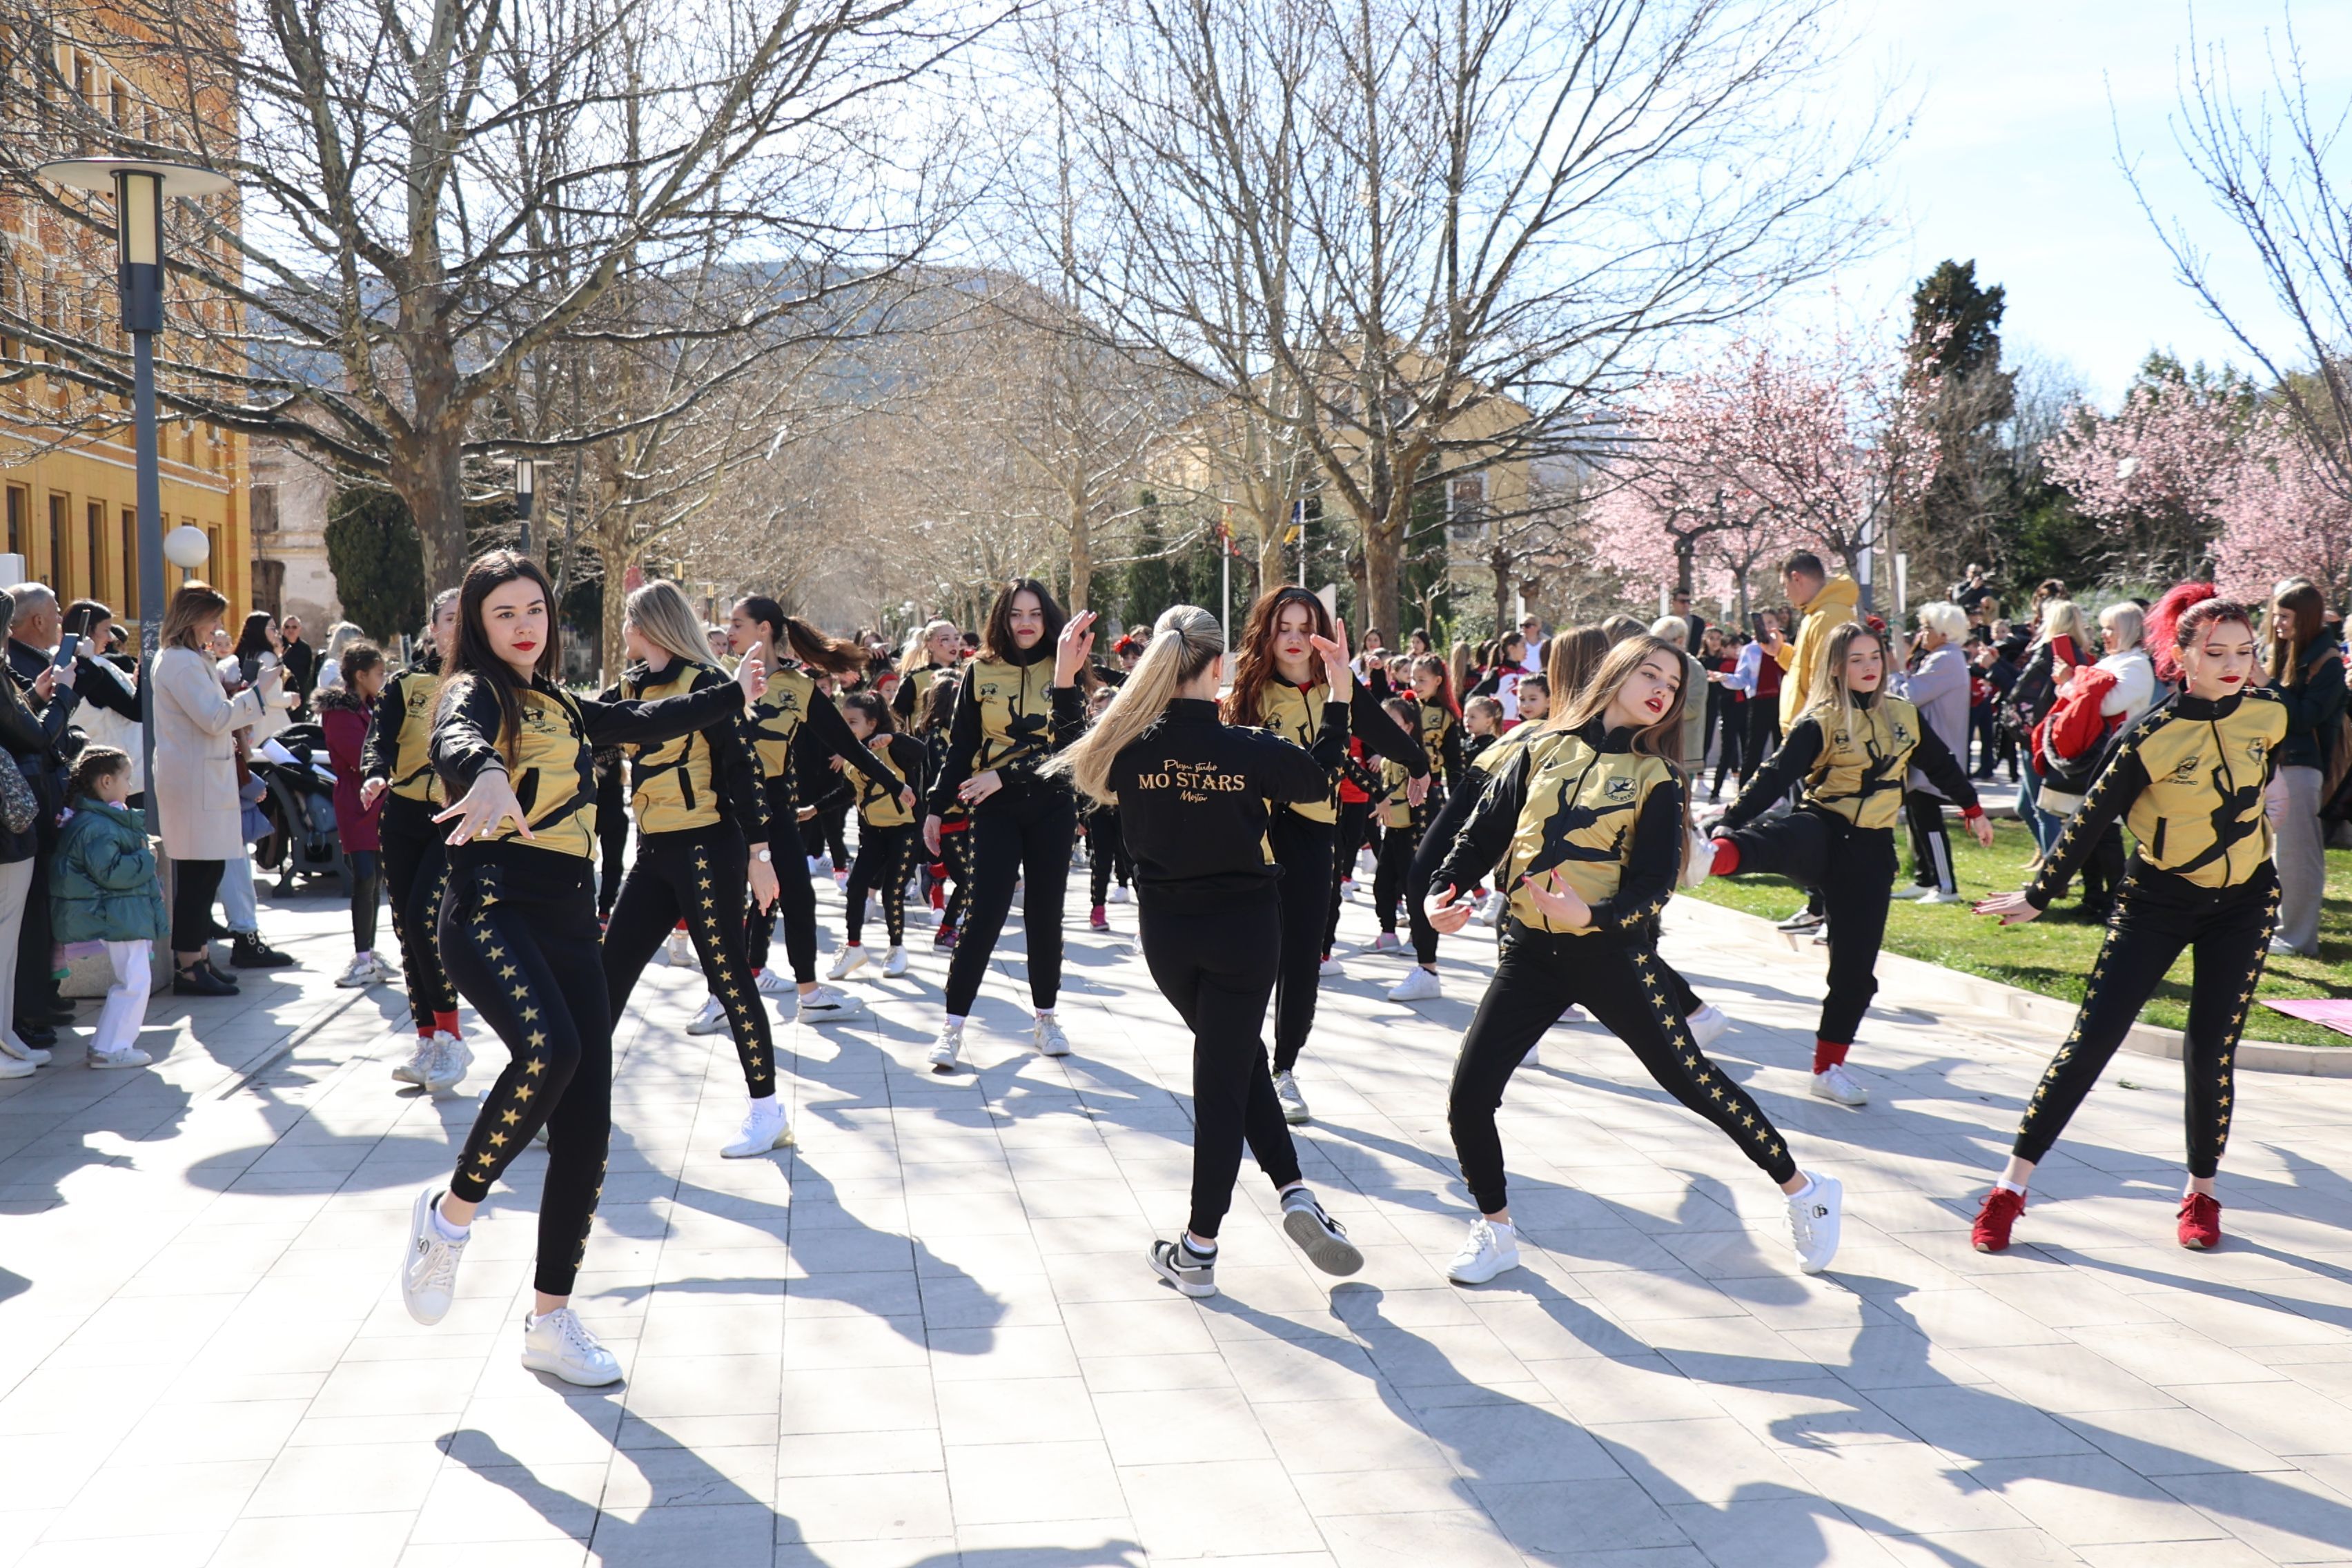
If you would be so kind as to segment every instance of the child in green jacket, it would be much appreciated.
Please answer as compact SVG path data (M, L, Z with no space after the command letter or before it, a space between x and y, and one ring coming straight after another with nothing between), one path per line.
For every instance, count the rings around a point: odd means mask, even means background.
M114 976L90 1044L88 1066L100 1069L143 1068L152 1059L136 1047L151 990L151 948L168 930L154 856L149 844L143 814L123 805L133 783L127 752L95 744L82 751L72 776L69 795L73 811L61 832L49 875L55 940L61 945L100 942L110 959Z

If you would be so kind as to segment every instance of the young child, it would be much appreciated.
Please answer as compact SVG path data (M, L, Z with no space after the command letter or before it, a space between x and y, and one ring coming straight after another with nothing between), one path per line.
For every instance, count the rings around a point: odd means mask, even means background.
M1381 788L1372 812L1381 829L1372 898L1381 931L1373 944L1373 951L1393 952L1400 948L1396 929L1398 901L1404 892L1411 861L1420 841L1413 828L1413 809L1408 795L1410 779L1407 768L1385 757L1381 760ZM1421 708L1411 698L1392 697L1382 704L1383 710L1404 732L1420 740Z
M1123 840L1118 807L1088 800L1080 803L1089 862L1091 895L1088 929L1098 931L1110 931L1105 905L1107 901L1127 902L1133 868ZM1098 720L1118 689L1107 683L1097 687L1089 700L1089 721Z
M856 783L860 817L859 847L845 889L845 943L828 973L828 979L841 980L868 961L860 941L867 891L878 894L889 943L882 973L887 979L905 974L908 963L904 945L904 901L920 845L912 812L904 802L903 790L911 789L919 796L925 783L926 751L919 742L894 731L889 704L877 693L858 691L841 699L842 714L851 731L899 782L900 790L887 789L861 777Z
M1464 747L1465 765L1473 765L1483 753L1501 738L1505 729L1505 711L1501 702L1493 696L1477 696L1470 699L1464 706L1464 722L1468 737Z
M335 779L336 822L350 885L354 955L335 984L343 988L361 988L398 979L398 974L375 948L379 906L382 901L383 879L379 816L383 795L362 806L363 750L371 718L390 674L380 648L367 641L349 643L340 662L339 682L318 692L317 705Z
M60 945L102 942L115 974L89 1046L88 1066L98 1070L147 1067L152 1058L136 1047L150 992L150 948L168 929L155 858L148 842L144 815L124 805L133 784L129 754L112 747L91 745L82 752L70 779L69 799L73 811L60 833L49 875L54 938Z
M940 858L929 868L931 902L940 916L932 944L936 951L952 951L970 891L970 817L959 803L942 819ZM921 703L916 734L925 746L927 776L934 775L945 760L953 714L961 687L961 678L950 672L933 679Z

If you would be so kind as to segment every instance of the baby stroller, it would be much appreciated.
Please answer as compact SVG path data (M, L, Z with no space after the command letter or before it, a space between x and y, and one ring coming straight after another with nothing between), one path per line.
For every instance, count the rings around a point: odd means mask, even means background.
M268 829L253 843L253 863L279 874L274 891L280 896L292 892L296 877L331 877L339 892L349 893L333 804L334 776L327 763L324 732L317 724L295 724L263 743L248 761L253 776L264 784L266 792L257 806Z

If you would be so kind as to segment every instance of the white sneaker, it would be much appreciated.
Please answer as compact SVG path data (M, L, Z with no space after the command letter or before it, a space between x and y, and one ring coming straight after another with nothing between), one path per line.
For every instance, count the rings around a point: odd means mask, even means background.
M1441 997L1443 994L1440 979L1435 971L1416 964L1402 981L1389 989L1386 994L1389 1000L1399 1003L1408 1003Z
M476 1059L475 1054L463 1037L445 1031L436 1031L436 1039L444 1045L457 1061L460 1078L469 1071Z
M1464 1242L1446 1269L1448 1279L1460 1284L1483 1284L1520 1264L1515 1227L1507 1224L1491 1222L1482 1215L1473 1220Z
M902 946L893 946L887 950L882 968L882 973L885 978L897 978L905 975L908 967L908 951Z
M1835 1063L1812 1076L1811 1093L1816 1097L1851 1107L1867 1105L1870 1097L1868 1090L1853 1077L1843 1063Z
M455 1277L467 1240L450 1240L443 1235L433 1213L441 1191L428 1185L413 1202L410 1231L399 1274L404 1303L412 1319L425 1325L436 1323L447 1313L453 1301Z
M376 983L390 984L398 984L402 978L400 971L379 953L371 954Z
M1344 977L1346 972L1342 961L1336 956L1327 955L1321 961L1318 966L1318 976L1322 978L1338 978Z
M723 1158L736 1159L758 1156L792 1143L794 1138L787 1116L780 1101L772 1096L765 1100L752 1101L734 1140L720 1150Z
M1730 1019L1720 1008L1710 1003L1706 1003L1685 1018L1685 1024L1694 1042L1703 1050L1727 1031Z
M371 953L355 953L345 968L333 982L339 988L362 988L376 983L376 963Z
M865 1004L859 999L821 985L798 997L796 1021L802 1024L822 1024L839 1021L860 1016L865 1010Z
M1056 1017L1049 1015L1041 1015L1035 1020L1033 1037L1036 1049L1048 1058L1067 1057L1071 1052L1070 1044Z
M685 1027L685 1032L690 1036L706 1036L721 1032L729 1028L729 1019L724 1006L716 995L708 996L702 1007Z
M1376 952L1398 952L1401 948L1400 939L1395 931L1381 931L1375 938L1370 950Z
M150 1065L152 1058L147 1052L131 1047L124 1047L110 1052L103 1052L94 1049L89 1053L87 1065L92 1069L106 1070L134 1068Z
M828 980L841 980L865 965L869 959L863 946L855 944L843 947L826 972Z
M685 931L673 931L666 942L666 963L672 967L691 968L696 966L696 958L689 937Z
M831 872L831 865L828 858L819 856L807 857L807 869L813 877L821 875L829 876Z
M936 1073L951 1072L957 1068L962 1036L962 1026L959 1023L943 1023L939 1031L928 1054L928 1060Z
M37 1071L37 1064L8 1055L0 1055L0 1081L31 1077Z
M1497 926L1508 902L1507 895L1498 890L1489 893L1474 917L1477 923L1490 929Z
M1339 895L1344 901L1354 902L1358 895L1358 883L1351 878L1341 880L1339 887Z
M18 1037L13 1028L0 1026L0 1058L11 1058L30 1067L47 1065L51 1058L51 1054L47 1048L32 1047Z
M1889 896L1892 900L1927 900L1937 890L1934 886L1915 884L1894 889Z
M1318 1268L1331 1275L1345 1276L1358 1273L1363 1266L1363 1255L1347 1237L1343 1228L1323 1210L1309 1190L1300 1186L1282 1195L1283 1229Z
M768 967L756 973L754 984L758 992L764 995L776 996L792 994L796 989L793 980L782 972Z
M1113 885L1108 895L1108 902L1116 904L1127 904L1129 900L1129 889L1125 885Z
M1842 1184L1836 1179L1808 1173L1810 1186L1806 1191L1788 1197L1790 1231L1801 1271L1816 1275L1828 1267L1839 1246L1842 1215Z
M415 1037L413 1052L407 1059L394 1066L390 1073L396 1080L421 1086L425 1083L428 1071L434 1060L434 1039L429 1035Z
M578 1386L599 1387L621 1381L622 1373L617 1359L587 1331L572 1310L564 1306L535 1321L526 1315L522 1363L527 1369L544 1373Z
M1286 1122L1292 1125L1306 1125L1310 1120L1308 1106L1293 1071L1285 1070L1273 1073L1272 1083Z
M2282 938L2273 937L2268 942L2266 952L2269 956L2304 956L2297 949Z
M1968 901L1964 896L1957 891L1945 891L1938 889L1928 892L1918 900L1924 905L1957 905Z
M469 1064L463 1049L454 1038L445 1033L436 1033L432 1041L432 1058L425 1069L425 1086L430 1092L453 1088L464 1077Z

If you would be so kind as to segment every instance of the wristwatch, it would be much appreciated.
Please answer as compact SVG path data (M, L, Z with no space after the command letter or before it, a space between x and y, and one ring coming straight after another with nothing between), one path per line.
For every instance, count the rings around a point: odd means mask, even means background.
M757 851L754 858L759 863L767 864L772 863L772 852L767 848L763 847Z

